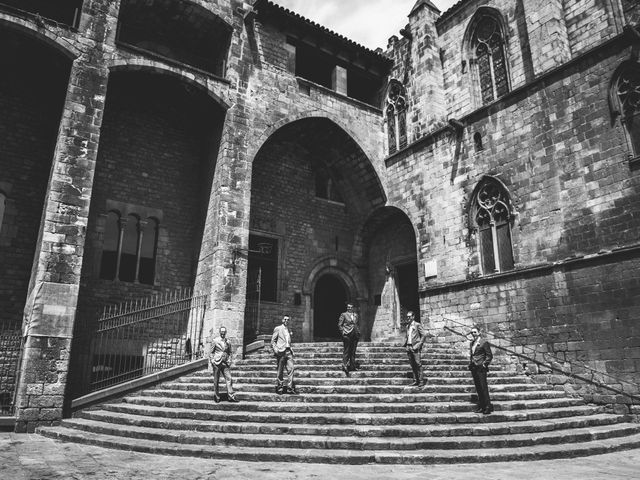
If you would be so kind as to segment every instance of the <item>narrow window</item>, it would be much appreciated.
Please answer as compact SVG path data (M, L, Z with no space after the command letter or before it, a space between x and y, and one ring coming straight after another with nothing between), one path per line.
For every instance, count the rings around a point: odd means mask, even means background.
M389 152L391 154L406 147L408 143L406 120L407 103L406 100L406 91L403 85L393 79L389 85L386 103L386 116Z
M278 240L272 238L254 235L250 235L249 240L248 273L248 278L259 286L260 296L261 300L274 302L277 301L278 288Z
M134 215L128 215L122 222L122 244L120 256L119 277L121 281L131 282L135 281L137 265L139 237L139 231L138 218Z
M511 227L510 198L503 186L498 182L492 179L487 179L480 185L474 198L472 216L474 223L474 228L478 234L479 248L483 274L497 273L513 269L514 263L511 235Z
M100 272L100 278L108 280L115 280L117 273L118 254L120 237L120 216L115 212L112 211L107 214L106 219L104 233Z
M509 90L509 84L506 65L505 44L500 22L492 16L484 14L478 21L472 39L472 49L476 59L482 104L487 104L505 95Z
M474 141L475 151L478 152L484 150L481 133L477 132L474 135Z
M158 223L155 219L151 218L147 219L141 232L142 237L141 240L138 280L140 283L153 285L155 276L155 266L157 245Z
M618 110L621 116L621 121L626 133L629 145L630 154L634 157L640 155L640 66L634 63L621 71L614 83L616 99L618 103Z
M328 173L320 171L315 171L315 194L317 198L327 199L335 202L344 203L343 198L338 187L333 179Z

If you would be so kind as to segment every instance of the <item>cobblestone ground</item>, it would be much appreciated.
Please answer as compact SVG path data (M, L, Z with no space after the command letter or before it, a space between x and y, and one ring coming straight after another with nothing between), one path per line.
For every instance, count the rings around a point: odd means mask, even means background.
M190 479L259 479L263 480L318 479L347 479L351 480L390 479L417 479L442 480L475 478L480 472L484 480L502 479L515 480L558 480L586 478L590 480L605 479L639 479L640 449L576 459L532 462L524 462L422 466L380 466L376 465L344 466L309 464L287 464L226 461L134 453L61 442L27 434L0 433L0 480L117 479L137 480Z

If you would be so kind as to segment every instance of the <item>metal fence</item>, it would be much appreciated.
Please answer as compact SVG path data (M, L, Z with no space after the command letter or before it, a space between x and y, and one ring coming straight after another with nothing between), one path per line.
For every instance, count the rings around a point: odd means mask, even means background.
M203 321L207 306L208 295L196 294L190 289L181 289L153 297L106 307L98 320L98 326L91 344L91 355L92 363L90 385L90 390L95 391L192 361L203 355Z
M17 382L17 372L19 364L21 352L21 328L17 325L8 325L0 323L0 416L12 416L14 412L15 391Z

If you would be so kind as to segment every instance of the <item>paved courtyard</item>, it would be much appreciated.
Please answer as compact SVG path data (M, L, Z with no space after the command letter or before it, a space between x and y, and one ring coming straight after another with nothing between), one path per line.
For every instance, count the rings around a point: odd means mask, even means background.
M346 466L307 464L286 464L227 461L142 454L60 442L29 434L0 433L0 480L105 479L152 479L157 480L182 478L191 480L202 479L276 479L280 480L299 479L425 479L436 480L443 479L472 478L480 474L484 480L498 479L521 480L531 479L540 480L550 479L557 480L586 478L590 480L605 479L637 479L640 462L640 449L576 459L530 462L420 466L382 466L374 465Z

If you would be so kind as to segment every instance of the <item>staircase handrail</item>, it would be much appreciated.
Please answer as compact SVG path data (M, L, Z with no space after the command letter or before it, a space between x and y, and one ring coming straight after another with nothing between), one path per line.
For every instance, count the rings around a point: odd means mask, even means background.
M638 388L637 384L624 380L609 373L600 371L589 366L579 361L561 360L554 355L548 352L539 352L527 345L515 345L511 340L484 328L485 335L506 343L506 345L500 345L491 341L491 345L510 354L514 355L563 374L563 375L568 376L630 398L640 404L640 396L630 393L600 382L593 377L596 375L605 376L622 385L629 385L636 389ZM564 369L558 366L554 365L554 362L558 364L569 364L569 366L577 366L589 371L591 374L591 378ZM468 340L468 335L446 325L445 324L444 329L462 337ZM469 325L463 323L451 318L443 317L444 320L468 329ZM516 351L514 347L533 352L533 357ZM536 359L534 355L543 355L544 361Z

